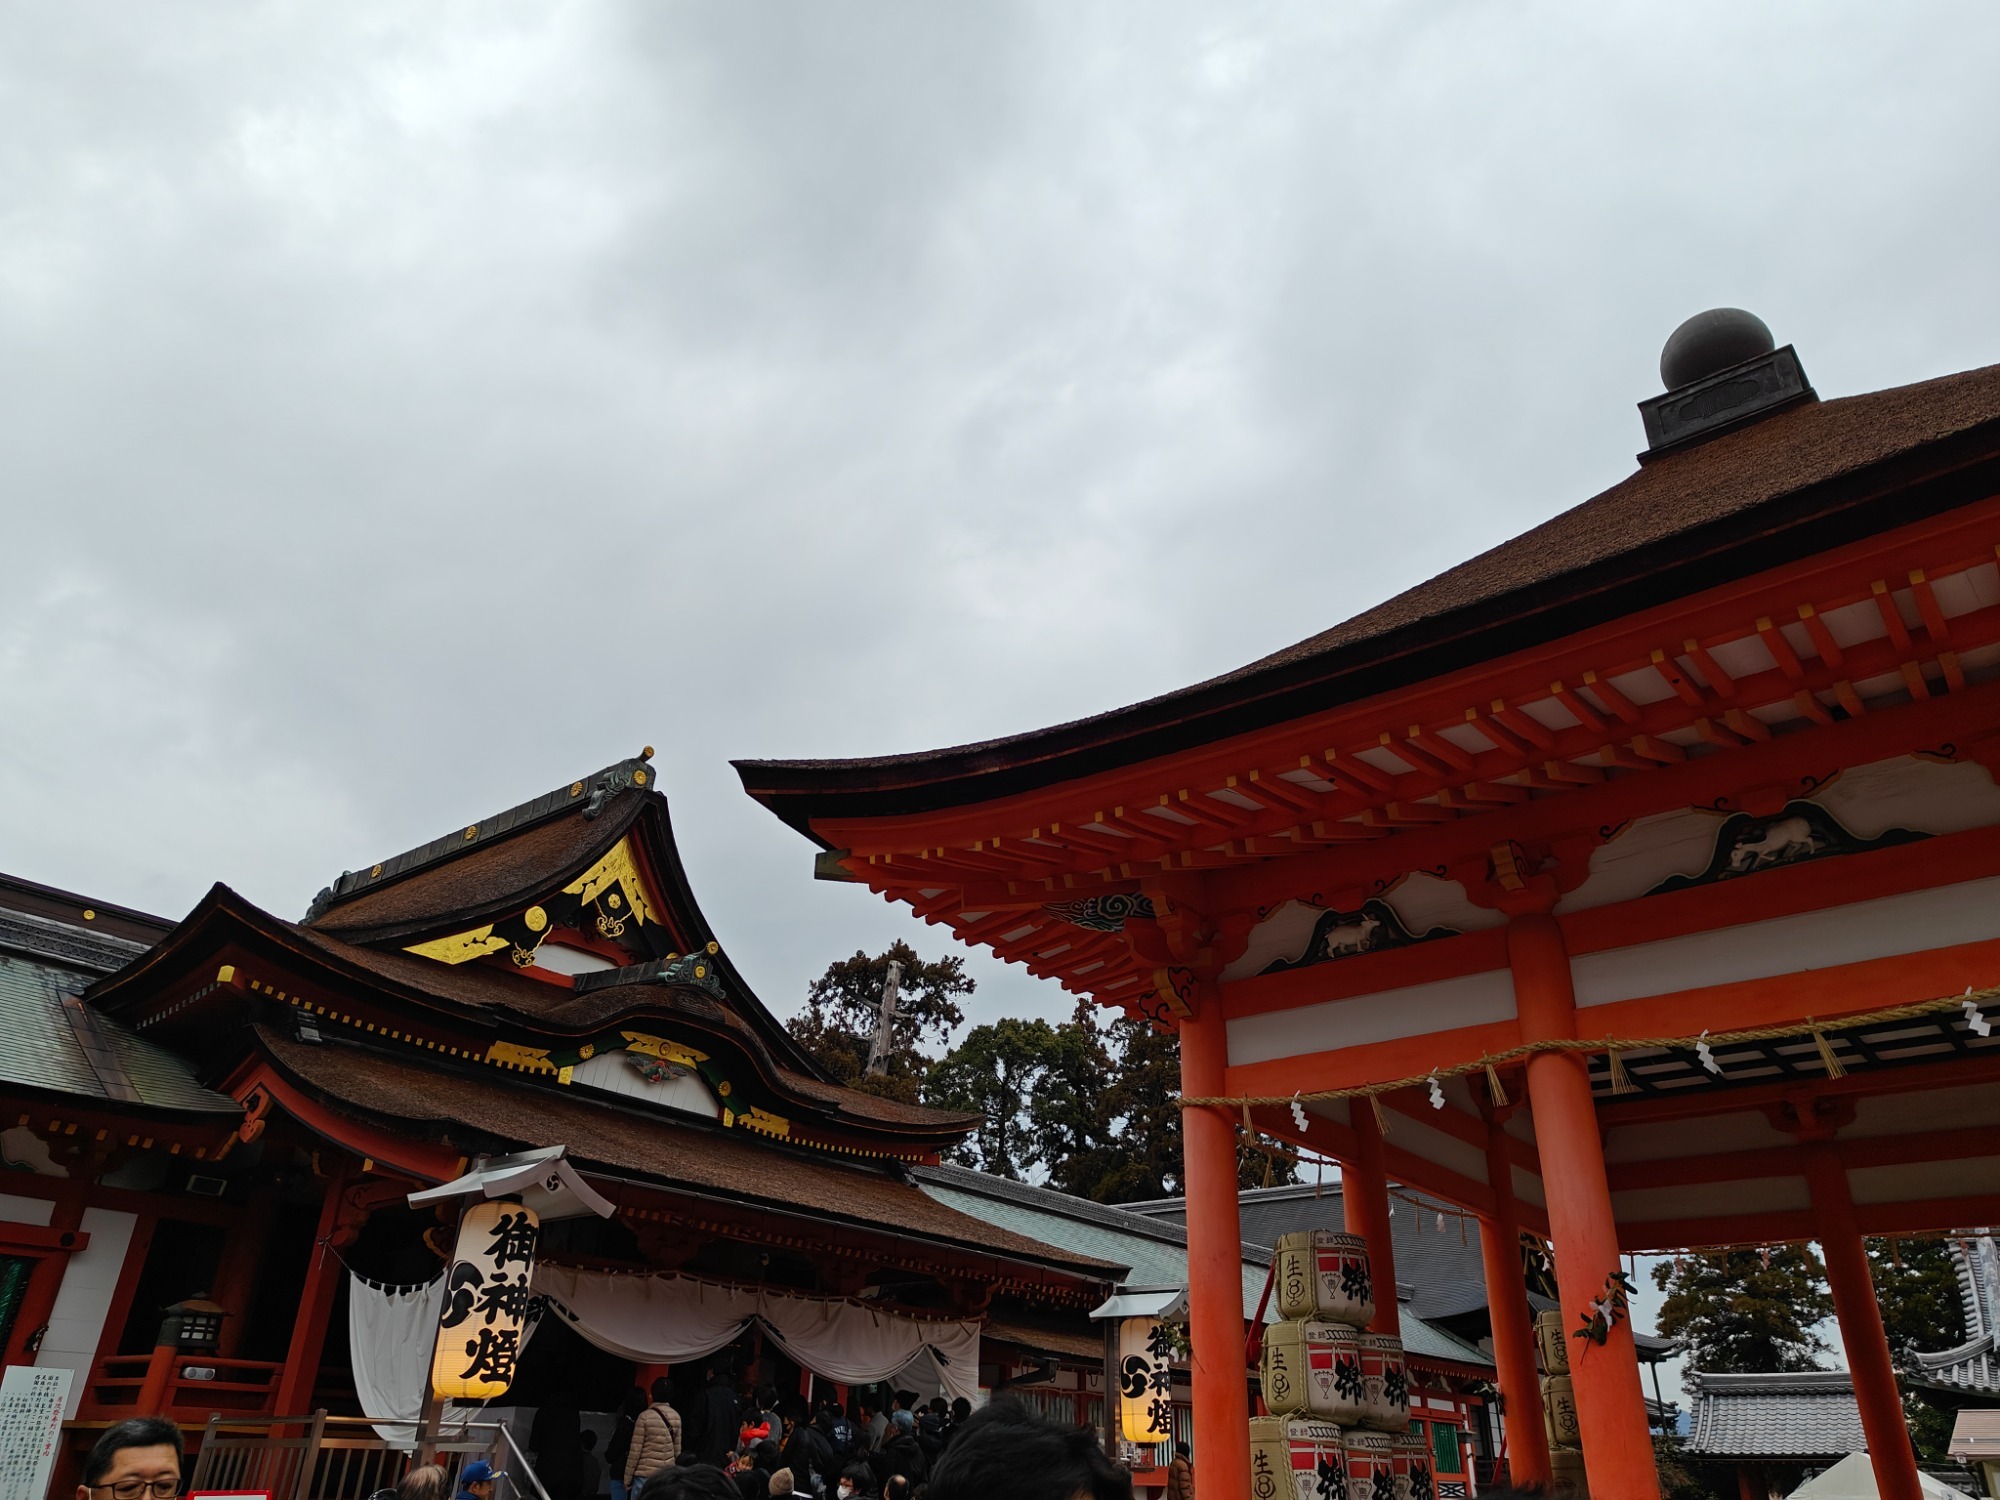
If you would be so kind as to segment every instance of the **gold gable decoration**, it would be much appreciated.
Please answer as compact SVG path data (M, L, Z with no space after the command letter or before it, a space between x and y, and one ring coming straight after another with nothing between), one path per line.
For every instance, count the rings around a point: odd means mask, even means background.
M407 946L405 951L452 965L461 964L482 956L508 948L510 940L494 932L493 923L475 929Z
M597 906L596 926L602 935L615 938L624 932L628 916L644 926L658 924L628 838L623 838L601 859L574 882L564 888L564 894L575 895L583 904Z

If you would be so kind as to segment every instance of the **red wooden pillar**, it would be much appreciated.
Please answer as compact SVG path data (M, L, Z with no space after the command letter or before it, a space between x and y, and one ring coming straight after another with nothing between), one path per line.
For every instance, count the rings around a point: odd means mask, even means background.
M1502 1126L1497 1120L1488 1123L1487 1162L1496 1211L1480 1223L1482 1258L1499 1384L1507 1417L1507 1452L1509 1480L1514 1486L1552 1486L1552 1475L1546 1431L1543 1424L1535 1342L1520 1255L1520 1227Z
M333 1241L338 1225L341 1194L346 1185L345 1174L336 1174L328 1180L322 1210L311 1249L297 1316L276 1391L274 1416L297 1416L309 1411L342 1266L334 1251Z
M1342 1163L1342 1197L1344 1221L1348 1231L1363 1236L1368 1245L1376 1311L1369 1328L1376 1333L1400 1335L1400 1318L1387 1177L1381 1128L1370 1102L1358 1098L1350 1101L1350 1112L1357 1145L1355 1161Z
M1249 1500L1250 1462L1236 1144L1233 1123L1215 1107L1184 1107L1183 1134L1194 1426L1193 1456L1204 1500ZM1203 985L1193 1014L1182 1019L1180 1030L1182 1089L1187 1095L1213 1097L1226 1092L1227 1038L1219 994L1212 985Z
M1578 1054L1546 1052L1529 1057L1527 1083L1547 1200L1565 1330L1584 1324L1610 1273L1620 1268L1619 1245L1586 1061ZM1605 1500L1657 1500L1658 1486L1650 1429L1630 1322L1616 1322L1602 1346L1578 1341L1571 1356L1571 1371L1589 1490ZM1560 924L1544 910L1513 915L1508 926L1509 956L1523 1042L1574 1036L1574 989Z
M248 1207L242 1217L233 1225L209 1293L210 1299L227 1309L217 1353L225 1359L237 1356L247 1329L257 1274L267 1247L274 1216L274 1200L261 1196Z
M45 1331L68 1268L72 1248L58 1248L38 1257L16 1314L10 1344L0 1350L0 1362L33 1364L36 1358L27 1349L28 1341ZM80 1195L73 1191L55 1202L48 1230L57 1235L79 1233L84 1204Z
M1898 1388L1894 1367L1853 1206L1844 1168L1832 1143L1820 1140L1802 1142L1818 1241L1822 1252L1879 1494L1883 1500L1919 1500L1921 1489L1918 1466Z

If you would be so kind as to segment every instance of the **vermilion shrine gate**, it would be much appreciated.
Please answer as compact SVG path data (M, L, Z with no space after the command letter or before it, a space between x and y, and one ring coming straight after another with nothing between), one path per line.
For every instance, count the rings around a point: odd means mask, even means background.
M2000 1046L1981 1011L2000 975L2000 366L1824 403L1753 318L1709 314L1677 334L1662 365L1670 390L1642 406L1652 445L1633 476L1545 525L1304 643L1223 677L1103 716L982 745L871 760L743 763L748 790L827 850L821 864L1068 988L1179 1030L1183 1053L1197 1461L1214 1494L1248 1493L1234 1138L1240 1123L1341 1159L1351 1219L1390 1278L1386 1185L1393 1177L1480 1214L1515 1480L1550 1475L1516 1248L1521 1232L1553 1243L1567 1328L1586 1323L1624 1253L1815 1239L1822 1247L1882 1495L1915 1500L1919 1483L1861 1239L2000 1221ZM1573 1343L1576 1399L1591 1492L1602 1500L1656 1495L1652 1450L1629 1323L1613 1321L1602 1344Z

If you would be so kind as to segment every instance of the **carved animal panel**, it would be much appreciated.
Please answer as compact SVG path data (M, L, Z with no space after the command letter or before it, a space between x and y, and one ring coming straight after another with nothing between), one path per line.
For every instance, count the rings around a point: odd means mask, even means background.
M1320 896L1283 902L1267 913L1251 931L1244 953L1223 971L1225 981L1279 971L1499 925L1505 917L1473 904L1461 884L1427 872L1413 872L1381 888L1378 894L1344 911L1333 910Z
M1802 800L1791 802L1777 815L1761 818L1739 813L1724 820L1719 830L1707 866L1692 875L1672 875L1648 893L1660 893L1748 875L1825 856L1860 852L1926 838L1928 834L1900 828L1889 828L1873 839L1859 839L1817 803Z
M1393 909L1384 901L1372 898L1353 911L1321 909L1300 952L1294 957L1273 959L1259 971L1263 973L1281 972L1437 938L1457 935L1455 928L1434 927L1415 934L1405 927Z
M1951 759L1948 746L1941 752L1899 756L1845 770L1824 780L1805 783L1804 795L1774 815L1759 820L1727 808L1684 808L1643 818L1612 832L1593 854L1589 877L1560 903L1559 912L1576 911L1618 903L1651 893L1755 873L1807 860L1851 853L1920 837L2000 824L2000 787L1982 764Z

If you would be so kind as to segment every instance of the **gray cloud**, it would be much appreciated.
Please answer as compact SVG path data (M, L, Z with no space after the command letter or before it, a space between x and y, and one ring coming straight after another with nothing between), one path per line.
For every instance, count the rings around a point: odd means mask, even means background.
M2000 357L1988 79L2000 15L1978 6L1399 7L907 5L13 8L0 15L0 869L175 913L218 877L288 914L329 877L656 743L697 887L730 949L781 1011L828 959L912 928L860 891L811 883L806 846L736 792L728 756L880 752L978 738L1088 713L1226 669L1319 629L1586 496L1629 470L1660 341L1684 314L1721 301L1759 309L1829 395L1912 380ZM983 1013L1064 1011L1066 997L982 962Z

